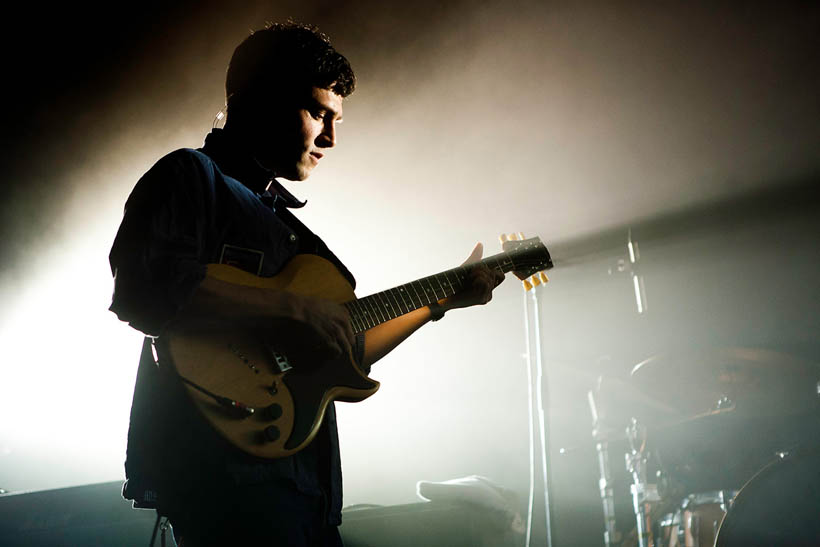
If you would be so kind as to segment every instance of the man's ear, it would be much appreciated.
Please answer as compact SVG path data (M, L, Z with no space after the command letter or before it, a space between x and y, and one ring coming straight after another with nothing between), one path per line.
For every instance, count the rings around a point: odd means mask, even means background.
M261 105L260 100L263 94L253 89L244 89L233 94L228 98L228 104L229 114L233 111L237 118L243 120L253 117L254 111L258 110Z

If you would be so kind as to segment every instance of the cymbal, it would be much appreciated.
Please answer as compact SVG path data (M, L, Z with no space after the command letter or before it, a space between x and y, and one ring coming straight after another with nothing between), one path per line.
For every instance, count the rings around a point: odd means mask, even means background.
M595 386L591 393L595 404L598 420L598 430L610 438L625 438L625 428L633 417L638 418L643 425L656 426L678 420L682 418L679 411L662 400L646 393L626 381L610 376L598 376L595 380Z
M702 349L655 355L636 365L631 372L631 380L638 389L664 401L684 414L695 415L721 408L733 408L739 413L749 415L778 415L799 413L819 408L818 385L820 378L820 367L815 363L786 354L756 348L731 347Z

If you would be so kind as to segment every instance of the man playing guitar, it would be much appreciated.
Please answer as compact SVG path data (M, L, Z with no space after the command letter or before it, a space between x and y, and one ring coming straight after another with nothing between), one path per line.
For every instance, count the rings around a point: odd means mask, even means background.
M354 335L348 311L338 303L313 296L231 283L208 274L208 264L227 264L263 278L275 276L297 255L314 255L329 261L352 287L356 282L340 260L289 210L303 206L275 178L304 181L336 143L336 124L342 119L343 99L352 93L356 82L348 61L315 29L290 23L272 25L253 33L236 48L228 68L226 84L228 115L224 129L211 131L202 148L177 150L160 159L140 180L126 202L125 214L109 257L116 284L110 310L147 335L140 361L129 429L124 496L140 507L154 507L172 523L178 542L186 547L209 545L342 545L337 528L341 521L341 473L335 415L331 401L316 437L299 452L269 460L248 455L216 434L181 394L181 384L156 364L153 339L161 339L172 325L205 320L240 325L274 344L296 364L307 359L322 361L350 355L363 372L427 322L441 318L447 310L487 303L504 274L481 265L471 268L468 281L454 294ZM479 243L467 262L478 262L483 251Z

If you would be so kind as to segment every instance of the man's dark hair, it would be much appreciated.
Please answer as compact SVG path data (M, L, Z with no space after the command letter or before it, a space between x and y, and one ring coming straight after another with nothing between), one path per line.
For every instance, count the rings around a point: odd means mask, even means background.
M312 26L290 22L268 24L265 28L254 32L235 49L227 71L226 84L226 96L229 109L240 102L253 101L256 94L287 95L314 87L328 89L342 97L348 97L355 89L355 76L347 59L333 48L328 37Z

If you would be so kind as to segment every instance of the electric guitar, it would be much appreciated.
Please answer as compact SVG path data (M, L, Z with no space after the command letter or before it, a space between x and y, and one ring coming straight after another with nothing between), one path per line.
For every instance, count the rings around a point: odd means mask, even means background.
M333 401L358 402L372 395L380 384L367 377L348 354L327 362L291 363L289 359L248 332L228 323L203 325L191 323L175 325L155 341L155 348L160 368L168 368L181 382L188 397L206 420L230 443L251 455L269 459L288 456L304 448L318 432L327 407ZM297 255L290 260L277 276L262 278L225 264L208 264L207 275L231 283L324 298L341 304L349 311L352 330L358 333L454 294L468 281L471 265L455 268L371 295L357 299L351 286L332 263L316 255ZM528 286L547 281L542 271L552 267L551 255L538 238L523 239L522 235L503 239L503 252L481 260L488 267L505 273L511 271Z

